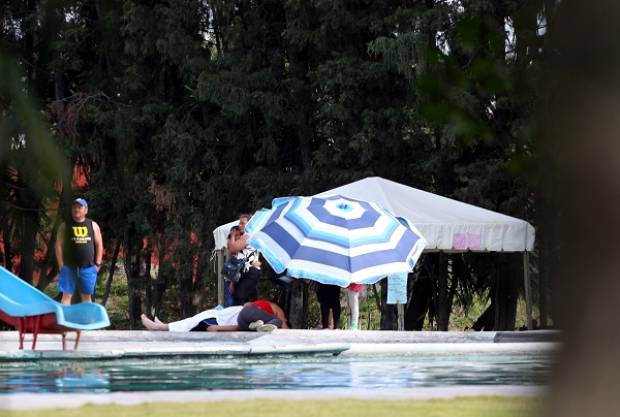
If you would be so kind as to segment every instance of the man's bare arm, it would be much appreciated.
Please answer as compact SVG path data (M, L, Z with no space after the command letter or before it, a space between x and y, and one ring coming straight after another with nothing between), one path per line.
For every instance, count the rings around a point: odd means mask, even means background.
M289 329L288 322L286 316L284 312L278 305L274 303L270 303L276 317L282 321L282 328L285 329Z
M245 234L236 240L230 239L229 240L227 245L227 249L229 254L234 254L239 252L245 248L248 244L249 236Z
M210 332L228 332L239 331L239 326L235 325L214 325L207 327L207 331Z
M95 243L95 264L100 265L102 261L103 253L104 249L103 244L101 232L99 227L97 223L93 222L93 227ZM99 269L99 266L96 268Z

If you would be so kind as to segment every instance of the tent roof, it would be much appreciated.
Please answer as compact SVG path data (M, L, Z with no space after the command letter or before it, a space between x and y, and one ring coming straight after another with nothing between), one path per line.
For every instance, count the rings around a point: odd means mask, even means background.
M411 221L427 240L426 250L461 251L501 251L514 252L531 251L534 245L535 229L526 221L434 194L378 177L369 177L358 181L317 194L319 196L338 194L356 199L371 201L381 205L396 216L406 218ZM219 227L213 231L217 250L226 246L226 238L231 227L239 221L235 221Z
M239 219L231 222L227 223L216 228L213 232L215 244L215 249L221 249L227 247L227 239L231 228L239 224Z

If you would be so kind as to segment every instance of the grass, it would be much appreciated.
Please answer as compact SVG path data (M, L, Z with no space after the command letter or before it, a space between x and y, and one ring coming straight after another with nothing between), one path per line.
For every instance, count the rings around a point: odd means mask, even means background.
M156 417L173 415L187 417L199 416L220 417L287 417L293 414L297 417L319 417L326 416L349 417L396 417L405 416L428 417L533 417L541 415L544 407L544 398L485 397L464 397L456 399L368 401L345 399L341 400L313 401L308 400L292 401L259 400L197 403L153 403L129 406L115 405L87 405L79 408L30 411L0 412L0 417L33 417L37 416L54 417L106 417L110 416L123 417Z

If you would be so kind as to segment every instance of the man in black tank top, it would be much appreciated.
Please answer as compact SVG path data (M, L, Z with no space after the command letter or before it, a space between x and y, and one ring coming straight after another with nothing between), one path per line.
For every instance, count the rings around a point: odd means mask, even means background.
M73 201L72 208L72 219L70 223L61 225L59 229L55 248L60 274L58 285L59 290L62 294L62 303L67 305L71 303L72 294L79 289L82 302L91 302L95 289L97 274L101 266L103 251L102 237L99 226L93 220L86 218L88 207L86 200L78 198Z

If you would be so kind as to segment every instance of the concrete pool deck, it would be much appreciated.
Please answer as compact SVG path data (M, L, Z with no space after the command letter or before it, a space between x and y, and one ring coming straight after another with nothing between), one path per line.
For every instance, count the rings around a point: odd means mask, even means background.
M27 335L23 350L18 350L18 334L14 331L0 332L0 361L41 360L85 360L150 357L239 355L344 353L349 354L379 352L427 352L431 353L452 352L551 350L559 345L560 333L555 331L485 332L435 332L427 331L417 332L375 331L277 330L272 333L240 332L220 333L195 332L191 333L179 333L148 331L83 331L77 352L72 350L75 333L67 337L67 351L61 351L61 337L57 335L39 335L36 351L30 350L32 335Z

